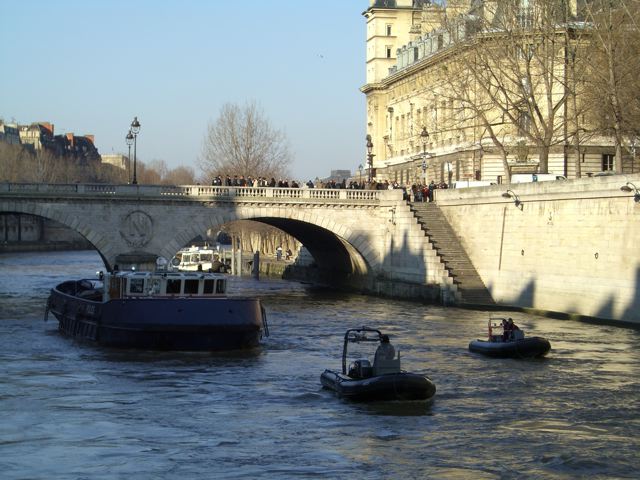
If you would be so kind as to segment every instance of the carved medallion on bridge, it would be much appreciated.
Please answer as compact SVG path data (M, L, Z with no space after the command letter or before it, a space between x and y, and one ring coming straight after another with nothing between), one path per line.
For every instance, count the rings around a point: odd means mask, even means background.
M123 220L120 231L121 236L130 247L135 248L139 248L144 246L151 240L153 231L153 223L151 217L142 211L133 211Z

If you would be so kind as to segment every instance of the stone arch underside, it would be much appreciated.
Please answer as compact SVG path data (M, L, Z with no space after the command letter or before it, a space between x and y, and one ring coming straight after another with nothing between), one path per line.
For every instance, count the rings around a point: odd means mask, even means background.
M329 230L310 223L290 219L257 217L252 220L273 226L291 235L300 241L315 259L317 265L324 270L338 273L343 276L358 275L366 275L369 270L368 262L356 249L353 245Z
M169 242L161 254L164 258L171 258L177 251L175 246L182 247L196 236L205 234L208 228L218 228L224 224L230 223L241 220L249 220L271 225L294 237L301 242L314 258L316 264L325 274L338 276L342 278L369 274L377 263L377 258L367 235L353 232L332 222L328 225L320 226L320 219L312 219L312 221L305 221L295 218L240 214L235 215L227 211L225 214L215 218L216 222L191 227L180 234L180 239Z
M65 215L50 205L43 204L39 204L35 206L27 204L14 203L10 206L0 203L0 214L17 214L30 215L56 222L72 230L80 235L93 246L101 258L107 270L112 268L111 262L108 260L109 256L108 252L103 251L104 248L109 249L108 243L102 234L96 231L82 219L72 216Z

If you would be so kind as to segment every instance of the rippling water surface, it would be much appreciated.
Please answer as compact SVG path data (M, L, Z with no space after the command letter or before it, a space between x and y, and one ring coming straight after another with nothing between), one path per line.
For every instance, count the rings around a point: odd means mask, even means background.
M92 276L102 263L95 252L43 253L0 255L0 477L4 479L325 478L377 479L382 478L502 479L636 478L640 469L640 342L639 331L517 314L512 316L528 333L548 337L553 349L545 360L527 361L489 359L467 352L468 341L484 334L488 313L318 291L297 283L269 280L232 280L235 291L261 296L268 313L271 335L259 351L243 354L162 353L110 350L76 342L58 334L55 318L43 323L44 304L50 288L61 280ZM401 352L405 369L428 374L439 388L433 404L418 403L356 404L341 401L320 387L319 376L325 368L339 368L343 331L364 324L384 329Z

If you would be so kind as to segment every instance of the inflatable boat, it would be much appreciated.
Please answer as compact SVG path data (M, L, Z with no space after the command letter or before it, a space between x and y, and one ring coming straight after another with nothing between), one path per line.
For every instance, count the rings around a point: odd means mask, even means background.
M392 346L390 355L387 346L387 356L380 354L383 343L389 345L387 336L382 334L379 330L367 327L346 330L344 338L342 361L342 372L328 369L321 374L321 383L324 388L334 391L337 395L345 399L357 401L418 400L431 400L435 395L436 387L429 377L419 374L401 371L400 354L396 356ZM372 365L368 359L358 359L352 362L347 370L348 347L351 343L375 343L379 345Z
M546 338L540 337L525 337L524 331L516 326L511 319L499 318L491 318L489 321L489 335L487 340L474 340L469 343L469 350L473 352L499 358L532 358L543 357L550 351L551 347L550 343Z

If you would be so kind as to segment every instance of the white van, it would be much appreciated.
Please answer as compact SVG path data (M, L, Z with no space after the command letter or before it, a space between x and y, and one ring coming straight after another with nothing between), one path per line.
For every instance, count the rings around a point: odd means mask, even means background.
M465 180L458 180L453 182L451 188L459 189L464 188L484 187L494 185L497 183L493 182L487 181Z
M514 174L511 178L511 183L519 183L538 182L545 181L566 180L565 176L553 174Z

